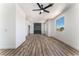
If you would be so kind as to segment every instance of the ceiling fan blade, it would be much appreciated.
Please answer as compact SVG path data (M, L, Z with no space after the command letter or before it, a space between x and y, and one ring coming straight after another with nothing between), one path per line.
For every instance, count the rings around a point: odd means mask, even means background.
M31 10L34 11L40 11L42 9L33 9L35 10Z
M49 5L43 8L43 9L47 9L47 8L52 6L54 4L49 4Z
M41 6L38 2L37 4L41 10Z
M44 11L48 13L50 12L46 10L45 10Z

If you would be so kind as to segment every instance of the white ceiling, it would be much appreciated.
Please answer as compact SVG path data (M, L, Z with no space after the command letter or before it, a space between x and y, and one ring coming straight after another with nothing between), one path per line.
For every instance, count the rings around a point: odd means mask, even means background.
M43 13L39 15L39 12L41 11L31 11L34 9L39 9L38 5L35 3L19 3L18 5L22 8L26 15L26 20L28 20L32 22L44 22L49 19L52 19L58 15L71 4L65 3L53 3L55 4L51 7L47 8L48 11L50 11L50 13L43 12ZM47 6L49 4L47 3L41 3L45 6Z

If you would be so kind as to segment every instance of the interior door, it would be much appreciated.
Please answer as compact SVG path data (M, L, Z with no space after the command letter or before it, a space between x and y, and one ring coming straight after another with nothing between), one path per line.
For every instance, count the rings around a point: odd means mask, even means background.
M34 23L34 34L41 34L41 23Z

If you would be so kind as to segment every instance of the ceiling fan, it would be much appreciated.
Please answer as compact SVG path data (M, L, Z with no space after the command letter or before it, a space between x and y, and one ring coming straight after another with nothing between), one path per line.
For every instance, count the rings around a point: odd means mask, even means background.
M39 15L40 14L43 12L45 12L49 13L48 9L47 11L46 9L54 5L54 3L47 5L49 6L43 7L43 4L41 4L37 3L37 4L39 8L40 9L35 9L31 11L40 11Z

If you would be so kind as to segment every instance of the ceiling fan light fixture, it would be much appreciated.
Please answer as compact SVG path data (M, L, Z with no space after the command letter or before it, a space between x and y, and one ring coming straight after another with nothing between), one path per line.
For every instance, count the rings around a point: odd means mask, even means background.
M44 12L42 9L41 12Z

